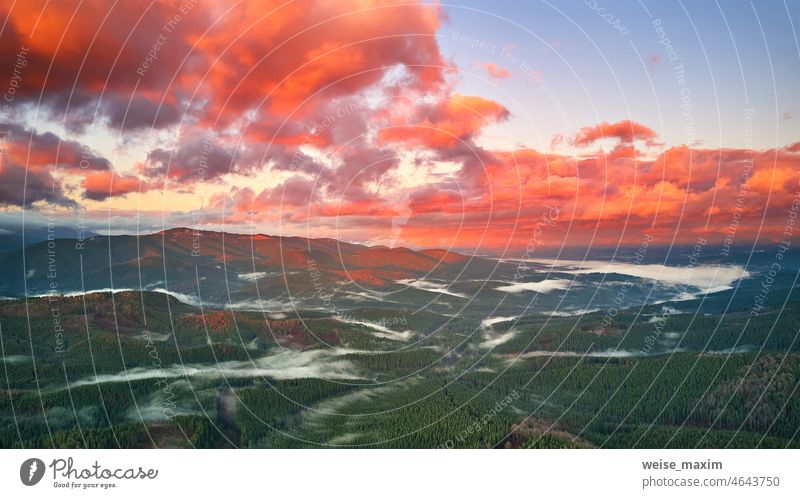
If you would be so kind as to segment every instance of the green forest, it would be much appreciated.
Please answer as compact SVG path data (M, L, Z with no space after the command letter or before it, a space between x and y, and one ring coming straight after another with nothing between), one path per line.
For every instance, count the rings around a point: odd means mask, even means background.
M720 448L798 447L800 424L800 357L798 336L800 313L797 306L767 309L762 313L660 313L661 306L621 312L599 333L602 312L572 317L529 316L495 325L491 331L465 318L446 320L432 312L414 319L415 339L401 342L358 320L347 322L317 311L298 311L278 317L252 312L196 309L161 293L118 292L0 302L0 318L3 367L0 371L0 446L7 448L229 448L372 447L395 448ZM405 310L356 307L350 314L364 321L397 316ZM486 340L506 334L511 338L488 348ZM63 351L56 347L56 336L63 342Z

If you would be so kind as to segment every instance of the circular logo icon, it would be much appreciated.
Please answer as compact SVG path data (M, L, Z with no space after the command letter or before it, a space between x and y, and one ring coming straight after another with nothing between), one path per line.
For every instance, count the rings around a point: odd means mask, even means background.
M33 486L40 482L44 475L45 471L45 465L43 461L37 458L30 458L23 462L20 468L20 478L23 484L27 486Z

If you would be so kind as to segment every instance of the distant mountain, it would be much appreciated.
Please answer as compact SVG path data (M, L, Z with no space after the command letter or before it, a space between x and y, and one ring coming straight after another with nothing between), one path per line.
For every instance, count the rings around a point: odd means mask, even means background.
M407 287L397 282L429 279L449 281L461 276L484 278L494 272L499 262L438 249L417 251L406 248L372 247L335 240L238 234L178 228L148 235L95 236L80 242L72 237L30 244L27 248L0 254L0 293L7 295L36 295L56 291L60 293L104 289L166 289L185 298L187 302L232 303L250 300L280 300L284 302L320 296L378 292Z
M56 226L48 229L48 226L26 225L24 232L25 236L23 241L22 230L16 225L9 226L0 226L0 252L7 252L21 249L24 246L39 242L48 240L48 238L73 238L79 235L76 229L67 227ZM96 234L87 230L82 235L83 239L95 236Z
M701 269L687 273L688 257L680 250L670 261L636 266L621 256L613 265L601 260L586 263L564 260L559 263L488 259L439 249L414 250L348 243L328 238L317 239L239 234L178 228L146 235L95 236L81 241L73 237L39 242L0 255L0 296L14 297L113 289L155 291L169 294L189 305L240 310L285 311L295 309L316 310L330 313L378 304L386 308L429 311L445 316L477 318L518 316L530 312L567 315L619 306L621 288L625 287L623 308L664 302L680 308L702 298L705 308L727 307L735 293L735 307L747 308L760 285L759 273L768 270L772 252L735 255L721 262L711 249ZM781 273L775 280L774 288L793 288L792 275ZM800 260L794 256L785 260L787 270Z

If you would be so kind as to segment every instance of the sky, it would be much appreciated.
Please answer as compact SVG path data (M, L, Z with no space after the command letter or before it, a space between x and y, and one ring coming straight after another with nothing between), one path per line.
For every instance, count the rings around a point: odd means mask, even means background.
M49 2L0 0L0 226L7 231L26 225L86 226L98 233L146 233L177 226L250 233L321 237L388 246L437 247L514 256L538 247L637 246L647 239L658 245L691 244L702 238L716 244L743 246L779 242L791 237L790 223L800 201L800 47L795 29L800 19L797 2L576 1L572 2L428 2L360 0L302 2L185 0Z

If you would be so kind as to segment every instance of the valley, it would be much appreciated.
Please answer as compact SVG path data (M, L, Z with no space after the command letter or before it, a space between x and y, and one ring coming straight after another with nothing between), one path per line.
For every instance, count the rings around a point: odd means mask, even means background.
M0 344L3 356L0 443L4 447L470 447L486 448L671 447L796 447L800 417L800 314L790 275L775 279L775 298L753 313L761 272L758 262L719 265L708 261L695 272L676 265L547 261L527 263L526 275L515 283L516 262L439 251L375 248L328 241L250 237L230 245L205 234L207 256L192 256L190 231L173 231L148 237L94 237L78 250L70 239L57 240L57 286L48 292L47 268L37 268L48 243L27 247L24 256L30 270L21 286L12 271L22 251L2 254L4 300L0 301Z

